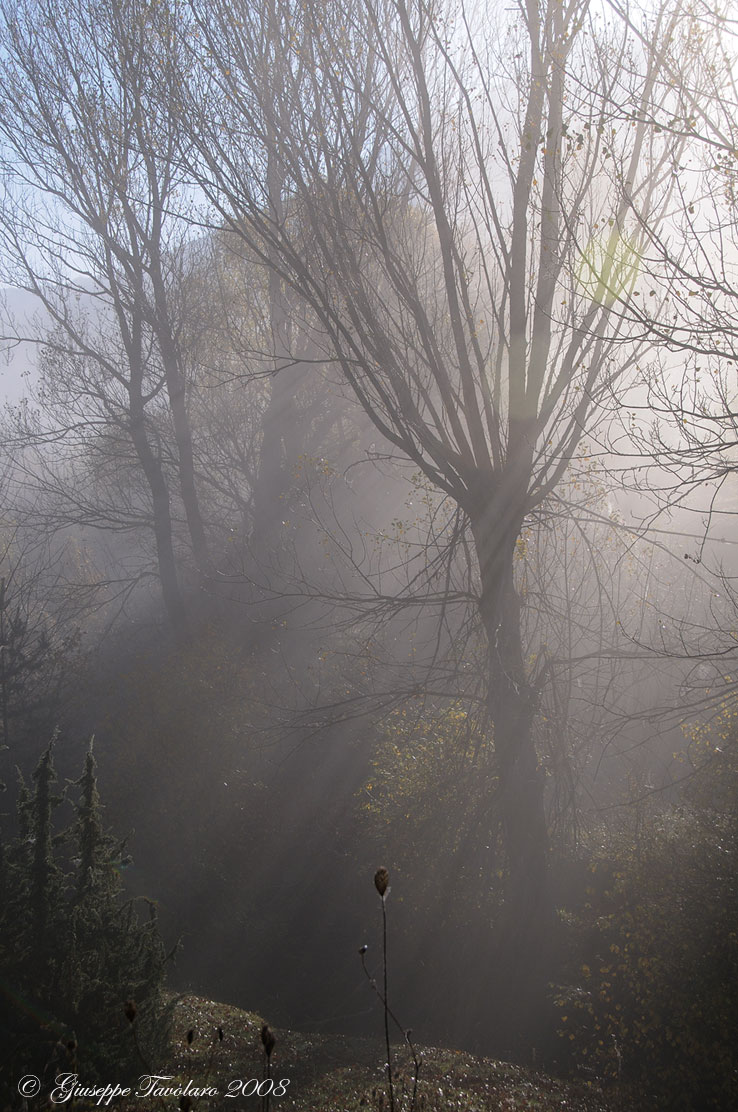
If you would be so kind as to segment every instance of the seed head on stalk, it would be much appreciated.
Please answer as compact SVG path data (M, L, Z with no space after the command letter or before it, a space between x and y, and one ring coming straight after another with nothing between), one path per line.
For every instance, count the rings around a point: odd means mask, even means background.
M381 898L384 899L388 889L389 877L389 873L386 867L380 866L376 871L374 879L375 886Z

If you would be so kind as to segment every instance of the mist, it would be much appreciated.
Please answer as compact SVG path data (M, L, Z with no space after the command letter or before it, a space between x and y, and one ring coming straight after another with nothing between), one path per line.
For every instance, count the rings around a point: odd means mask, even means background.
M418 2L121 4L105 11L88 0L0 2L1 329L0 399L0 1016L3 1102L43 1101L57 1072L97 1084L174 1071L225 1093L233 1056L249 1053L262 1108L345 1109L498 1108L528 1087L542 1107L728 1109L736 1099L736 647L738 640L735 364L735 103L732 22L706 9L669 5L603 11L583 3L461 9ZM288 1095L273 1088L282 1060L296 1080Z

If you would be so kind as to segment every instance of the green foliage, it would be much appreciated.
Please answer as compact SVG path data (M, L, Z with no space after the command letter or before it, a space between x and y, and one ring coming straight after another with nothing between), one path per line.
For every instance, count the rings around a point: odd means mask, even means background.
M457 703L439 709L397 710L389 719L384 736L374 753L373 773L361 792L362 808L370 836L375 842L377 855L392 858L393 845L403 845L403 872L413 879L413 886L418 896L425 882L431 902L437 902L441 884L447 898L444 902L461 921L479 910L481 900L489 910L501 898L504 859L499 842L499 819L493 803L498 789L493 746L489 731Z
M710 722L685 728L689 746L677 756L682 765L690 769L691 773L685 788L685 796L693 806L703 812L711 812L727 817L731 816L738 826L738 705L726 700L720 706L716 715ZM731 676L724 676L725 682L731 682Z
M558 991L559 1035L571 1065L588 1068L601 1075L620 1078L648 1094L652 1107L718 1109L738 1106L738 829L732 816L687 806L654 816L633 835L622 836L591 864L585 908L572 918L578 959L572 983Z
M44 752L33 776L33 790L21 782L18 803L18 835L0 849L0 1058L10 1088L0 1098L14 1098L14 1079L30 1072L47 1079L64 1070L81 1073L85 1080L116 1079L141 1072L140 1047L155 1061L166 1045L167 1025L161 993L167 956L159 934L154 906L142 924L134 901L124 899L119 869L124 846L104 831L95 773L95 763L91 746L81 778L75 784L74 818L69 826L56 833L55 813L65 797L54 792L53 740ZM123 1011L128 999L136 1001L135 1032Z
M433 1026L433 1038L439 1042L451 1040L473 1046L489 1045L490 1024L498 1005L500 987L491 926L497 922L504 904L506 864L500 826L499 789L493 743L487 721L458 703L436 704L408 701L406 705L387 717L383 734L374 751L371 771L358 795L357 866L369 856L386 861L394 876L392 963L403 969L405 991L412 995L416 1025L421 1015ZM469 980L469 953L476 954L474 984ZM495 994L476 988L495 983Z

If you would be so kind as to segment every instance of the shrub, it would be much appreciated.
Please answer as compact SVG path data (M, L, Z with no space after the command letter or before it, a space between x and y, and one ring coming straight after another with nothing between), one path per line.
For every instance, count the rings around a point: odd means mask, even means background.
M164 1052L167 1027L162 991L167 955L159 934L154 904L142 923L134 901L123 897L120 869L126 846L104 831L91 746L81 778L70 786L76 790L72 823L57 832L56 813L65 796L54 792L53 740L37 764L31 789L21 781L17 808L19 833L0 850L0 1058L9 1090L0 1093L0 1105L17 1098L17 1078L31 1072L48 1081L60 1070L78 1072L83 1083L140 1074L139 1048L144 1045L152 1059ZM136 1032L123 1010L130 999L136 1000Z
M684 806L653 817L637 838L623 839L601 860L592 863L587 905L573 919L578 937L578 963L572 983L558 991L559 1035L572 1063L632 1083L649 1096L651 1106L676 1110L738 1108L738 830L731 816Z
M498 791L493 742L487 726L456 704L413 714L408 707L393 713L387 720L383 737L374 752L372 775L360 794L365 833L374 844L377 856L387 856L398 843L404 847L402 873L411 878L418 903L413 909L416 914L428 914L429 907L438 908L439 878L443 876L443 913L453 916L455 923L466 924L480 914L490 917L501 905L504 882L504 857L500 837L500 817L494 801Z

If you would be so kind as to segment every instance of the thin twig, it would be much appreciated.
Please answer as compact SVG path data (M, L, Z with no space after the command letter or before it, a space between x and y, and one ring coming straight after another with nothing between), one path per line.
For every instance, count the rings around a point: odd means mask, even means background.
M381 895L383 924L383 968L384 990L384 1019L387 1061L387 1069L389 1088L390 1112L394 1112L394 1097L392 1075L392 1066L389 1027L389 1013L387 983L388 976L387 959L387 925L385 892Z
M365 956L368 947L363 947L359 950L363 970L371 988L375 992L390 1018L401 1033L409 1049L414 1065L414 1081L412 1101L409 1112L414 1112L416 1104L418 1080L421 1062L416 1052L411 1036L411 1029L405 1029L387 1002L385 997L377 986L376 981L371 975L366 965Z

